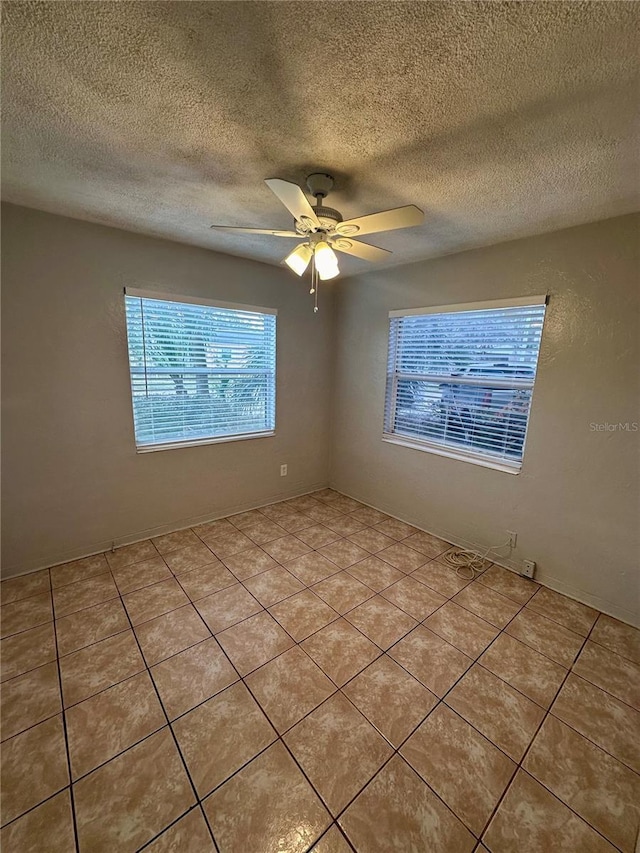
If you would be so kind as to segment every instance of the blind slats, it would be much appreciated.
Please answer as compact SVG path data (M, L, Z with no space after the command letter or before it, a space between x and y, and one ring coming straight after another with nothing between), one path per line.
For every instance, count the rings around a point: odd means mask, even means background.
M275 427L276 315L267 309L262 313L257 308L221 307L207 303L181 302L176 298L132 295L128 291L125 300L133 409L136 444L140 448L168 445L183 445L190 442L271 433Z
M465 457L494 458L519 469L522 461L545 313L545 304L501 306L483 310L474 304L473 310L454 310L454 306L442 313L404 314L394 311L390 316L389 353L385 410L385 435L404 437L425 445L463 451Z

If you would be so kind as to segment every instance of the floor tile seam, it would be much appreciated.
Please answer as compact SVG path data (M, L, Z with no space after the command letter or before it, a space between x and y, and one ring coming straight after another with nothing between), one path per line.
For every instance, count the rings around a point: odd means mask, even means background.
M139 671L128 675L124 678L117 681L97 691L89 696L82 699L70 705L63 705L63 710L65 711L68 709L75 707L83 702L88 700L108 690L112 687L114 687L127 681L135 677L140 674L140 672L144 671L145 670L141 669ZM163 660L151 665L147 664L146 659L142 653L144 668L146 668L150 673L155 687L155 682L152 675L151 670L153 667L165 661L177 656L178 655L189 648L193 648L198 645L209 640L210 639L215 638L217 642L218 647L222 648L221 644L217 640L217 635L211 633L210 637L205 638L194 643L189 646L185 649L181 650L181 651L169 656L168 658L164 658ZM250 672L246 674L247 676L252 674L262 667L262 666L266 666L269 662L270 663L277 658L286 653L286 651L290 651L290 649L294 647L292 646L287 649L279 653L268 661L267 661L254 669ZM340 686L336 685L336 690L341 690L345 687L359 675L362 670L360 670L360 672L351 677L347 682ZM331 680L333 684L335 684L329 675L323 670L321 666L315 662L304 648L302 649L305 653L312 661L315 665L319 667L322 672ZM375 659L375 660L379 660L380 657L388 652L390 649L384 650L386 649L381 649L375 642L374 644L378 649L380 652ZM294 645L299 646L302 648L302 642L304 642L309 637L305 638L301 641L297 641L292 638L291 638L294 644ZM413 678L415 678L415 676L407 670L406 669L402 664L399 664L396 660L396 662L400 666ZM312 636L325 628L328 625L326 625L314 632L310 635L308 636ZM122 631L110 636L116 636L121 633L126 633L127 630L132 630L130 629L125 629ZM198 614L201 620L207 629L208 630L210 630L202 618L198 612ZM99 642L103 642L101 641L96 641L96 643L93 643L88 646L82 647L84 648L88 648L92 645L96 645ZM372 642L367 636L361 633L363 632L358 632L366 639L370 641L368 642ZM140 643L138 641L137 635L136 634L136 639L138 647L141 651ZM64 656L60 659L64 659L75 652L72 652L67 655ZM198 703L198 705L202 704L212 697L207 697L202 703ZM459 677L462 678L471 667L471 665L463 674L463 675ZM404 636L397 641L395 642L397 643L407 635L405 634ZM245 621L252 617L246 617L246 619L240 621ZM473 662L474 663L478 662L478 661L477 657ZM134 634L135 636L135 628L132 629ZM457 682L450 688L450 689L454 689L453 688ZM29 726L25 731L32 727L34 726ZM244 677L240 676L238 677L243 679L244 681ZM442 639L446 642L449 642L443 638L440 639ZM418 683L423 684L419 680L418 678ZM390 648L393 648L394 643ZM240 622L236 623L234 624L240 624ZM525 698L531 698L526 696L525 696ZM176 612L174 611L167 611L170 612ZM264 607L263 610L267 610ZM337 621L335 618L333 621ZM110 639L110 637L108 638L104 638L106 639ZM168 615L166 614L160 614L163 615ZM228 629L222 629L224 630L222 631L226 630ZM81 649L77 650L75 651L81 651L79 650ZM218 691L218 694L220 692L222 691ZM252 614L255 615L259 615L257 614ZM160 618L158 617L153 617L156 618ZM142 624L146 624L144 623L139 623ZM215 694L212 695L217 695L217 693ZM181 606L185 606L187 605L183 605ZM181 608L177 608L175 609L179 609ZM329 623L327 624L331 624L333 623ZM413 628L410 630L414 630ZM223 632L219 632L217 633L221 633ZM508 682L504 682L506 683L508 684ZM517 688L513 688L511 689L515 689ZM522 694L520 695L524 695L526 694ZM163 704L163 708L164 710L164 706ZM195 706L193 707L197 707L199 706ZM35 724L33 725L37 725L39 724ZM357 627L356 630L358 630ZM151 621L153 620L148 620ZM230 626L233 627L235 626ZM356 626L351 626L354 627ZM368 663L367 666L369 665ZM366 666L365 669L367 668ZM495 676L498 677L500 676ZM504 679L499 679L502 680ZM225 689L227 688L222 688ZM428 689L430 688L425 688ZM519 692L521 691L516 691ZM533 701L535 700L530 700ZM189 712L184 712L187 713ZM182 716L184 715L179 715Z
M86 578L80 578L76 580L69 581L68 583L62 584L55 586L53 584L53 580L51 576L51 571L56 568L67 565L70 562L76 562L74 561L67 561L44 569L40 569L27 573L27 575L21 575L15 576L15 579L33 574L37 572L45 571L48 572L49 586L49 591L51 595L54 589L59 589L77 582L81 582L85 580L89 580L92 578L105 573L108 571L113 575L114 570L106 557L107 554L112 554L119 550L119 548L113 548L100 552L92 556L104 556L107 567L104 572L99 572ZM161 537L152 537L145 540L141 540L141 542L149 542L151 546L155 549L157 556L161 557L163 561L170 571L172 571L168 565L164 555L172 553L182 548L173 549L164 554L159 551L153 539ZM204 544L211 550L204 539L195 532L190 526L186 528L182 528L176 531L170 531L170 533L161 535L170 535L175 532L182 532L183 530L187 530L191 532ZM130 563L120 566L115 570L126 569L132 566L151 559L155 559L155 555L154 557L145 557L140 560L135 560ZM8 604L16 603L18 601L44 594L41 592L37 592L10 602L5 602ZM223 519L217 519L217 521L224 520L229 520L233 525L236 531L242 532L242 529L237 527L234 523L230 521L231 516L228 516ZM313 523L308 526L311 526L322 523L315 520L308 516L304 516L310 519ZM341 515L349 516L349 513L345 513L336 509ZM13 580L13 576L2 580L2 582ZM304 511L292 510L292 512L298 512L302 515L305 515ZM286 535L295 535L295 532L291 532L287 531ZM256 509L256 511L261 511L262 507ZM255 543L258 548L262 546L257 543ZM122 547L130 547L129 545L119 546ZM114 581L117 586L117 582L113 576ZM266 504L263 506L268 506L271 504ZM366 525L367 529L371 525ZM264 517L268 519L270 517L266 516ZM132 543L136 545L141 543ZM307 528L299 528L301 530ZM285 537L277 537L281 539ZM182 546L186 548L190 546ZM83 560L87 558L79 558ZM5 606L3 602L1 606ZM345 536L340 538L346 538ZM262 544L268 544L267 542ZM136 591L135 589L130 591Z
M519 609L504 627L500 631L500 633L505 633L510 637L536 652L566 670L570 671L573 665L578 658L582 650L589 635L584 637L578 634L574 635L582 641L579 649L574 655L571 664L567 665L556 660L545 652L535 648L524 640L512 634L508 633L507 629L525 609L528 602L522 603ZM590 635L593 626L589 633Z
M582 673L575 671L574 667L577 659L569 670L570 673L597 688L609 696L610 696L626 706L640 715L640 707L635 706L628 701L611 692L611 690L598 684Z
M617 658L626 663L630 663L636 669L640 670L640 663L626 657L618 652L603 645L596 640L594 640L589 636L588 641L594 645L596 645L601 649L603 649ZM578 662L577 658L573 665Z
M7 601L3 601L0 595L0 606L3 607L8 605L17 603L21 601L25 601L36 596L46 594L48 591L51 595L52 593L51 581L49 577L49 590L42 590L38 592L33 592L27 595ZM0 581L0 594L1 592L1 587L4 583L8 583L12 580L16 580L22 577L29 577L29 574L25 575L20 575L13 577L9 577L5 578ZM39 571L50 571L47 569L43 570L36 570Z
M446 708L454 713L459 717L479 735L488 742L513 763L517 764L514 758L507 753L502 747L497 744L485 733L480 730L476 725L465 718L454 708L446 702L446 697L450 691L454 688L469 670L471 667L468 668L452 686L442 698L438 697L438 702L421 722L419 725L422 725L431 713L441 704L446 706ZM401 749L420 726L417 726L402 742L398 748Z
M177 576L172 573L169 568L170 575L159 580L155 580L150 582L145 583L141 586L131 589L121 590L116 581L116 585L118 588L118 595L123 596L142 591L144 589L146 589L156 584L175 579L177 580Z
M119 758L130 750L140 745L168 727L167 723L163 723L120 750L94 766L75 777L71 776L71 787L80 783L95 772L102 769L113 761Z
M380 659L385 653L374 643L363 635L361 635L375 646L377 653L375 657L371 660L360 670L341 685L337 684L330 674L324 670L321 664L316 661L305 648L302 649L310 658L332 682L336 687L337 689L341 691L343 687L347 685L363 672L371 665ZM300 647L302 648L302 643L299 643ZM352 626L356 631L355 626Z
M510 600L523 606L525 606L528 602L536 593L541 588L538 584L536 588L525 602L518 601L506 592L501 591L495 588L488 583L483 580L482 579L484 575L487 570L485 570L476 579L486 587L494 591L494 592L498 592ZM493 565L498 565L498 569L499 568L503 569L516 577L522 578L522 576L508 569L505 569L504 567L494 563Z
M33 812L41 806L50 801L60 794L68 790L71 798L71 782L62 788L49 795L42 800L27 809L0 826L0 833L2 832L22 818ZM75 820L75 815L72 807L72 820Z
M331 577L340 572L341 571L348 571L348 569L343 569L340 567L329 558L324 555L319 549L327 546L322 545L317 548L313 548L307 543L295 536L295 533L287 534L288 535L292 535L296 538L298 538L300 542L306 546L310 550L305 553L317 553L326 559L334 565L336 565L336 572L326 577ZM291 574L293 574L289 568L282 562L271 555L263 546L256 543L254 547L257 547L273 560L280 566L284 568ZM351 565L356 565L358 562L362 562L372 556L375 556L372 554L368 554L368 556ZM270 570L271 566L270 568L266 569L251 576L254 577L265 572ZM244 584L244 580L248 580L251 578L245 578L243 579L237 578L238 581ZM339 536L338 534L338 538L334 541L340 541L340 539L344 539L347 537ZM302 582L296 575L292 575L298 580ZM228 567L226 568L233 573L233 570ZM238 554L243 553L243 551L239 551ZM308 589L310 585L305 584ZM249 550L249 546L247 548L243 550ZM306 554L303 554L299 556L306 556ZM233 555L227 555L230 556L236 556L235 554ZM292 560L287 560L288 563ZM224 563L223 559L220 561ZM369 529L368 527L363 529ZM278 538L284 538L283 536ZM297 559L296 557L291 559ZM268 543L262 543L265 544L270 544ZM335 544L333 543L327 543L330 544ZM327 578L321 579L323 580ZM318 581L318 583L322 581ZM362 581L359 582L363 583ZM310 525L313 526L315 525ZM274 541L276 540L271 540Z
M383 593L396 583L402 580L403 578L399 578L379 591L375 591L372 587L368 586L365 582L361 581L359 582L371 589L374 594L375 595L371 596L363 602L361 602L348 610L341 614L344 618L351 612L364 604L372 598L376 596L382 596L386 601L399 609L400 611L416 621L418 624L422 624L424 620L417 619L405 610L399 605L392 601L386 598ZM435 610L426 617L424 617L425 621L428 618L450 600L450 598L446 598ZM411 576L410 574L403 573L404 578ZM351 566L346 569L340 571L345 571L349 573L349 569L353 566ZM363 560L358 562L363 562L368 558L363 558ZM396 569L398 572L403 570ZM397 567L390 566L395 569ZM437 593L443 597L441 593ZM358 563L354 563L356 564L351 565L358 565ZM354 579L359 580L358 577ZM433 590L434 592L438 591ZM414 626L414 628L416 627L418 626ZM395 641L394 643L393 645L395 645ZM427 588L431 589L430 587ZM387 564L390 565L392 564ZM402 635L405 636L407 635ZM385 651L387 650L382 650Z
M235 666L224 648L221 647L223 653L232 667L236 672L241 682L249 693L271 727L276 737L270 744L257 754L260 755L277 742L281 743L316 796L325 809L330 818L329 827L334 819L330 811L326 806L323 799L308 777L274 725L248 684L245 682L245 677L241 675ZM203 807L203 811L206 813L204 806L204 800L211 795L220 787L225 784L258 756L256 754L244 764L243 767L237 770L204 797L200 799L196 791L196 796ZM185 761L176 738L176 743L184 762ZM215 836L213 832L213 827L210 827L211 833L215 843ZM312 842L311 847L316 843L318 839L316 839Z
M556 625L581 637L584 637L588 635L580 632L566 624L542 611L529 606L531 601L533 601L542 588L541 586L526 604L525 609L548 620ZM591 629L597 620L597 616L592 625L589 629L588 633L590 633ZM600 611L598 611L599 616Z
M150 670L178 656L184 652L188 651L212 639L215 639L215 635L213 635L205 622L205 629L209 632L209 636L195 641L176 652L173 652L169 655L151 663L149 663L143 653L143 656L146 667ZM202 622L202 617L200 617L200 618Z
M397 748L392 753L383 763L374 774L341 810L335 818L336 822L342 818L355 801L374 781L381 773L387 765L396 757L403 762L408 769L417 776L421 783L425 785L428 789L455 819L459 823L469 832L476 841L480 841L480 836L476 833L470 830L467 825L462 819L444 799L416 771Z
M412 578L430 590L440 595L446 595L444 593L429 584L425 581L415 576L415 572L420 570L416 569L407 576ZM454 598L460 590L455 590L457 591L451 594L446 594L447 600L450 600ZM424 568L437 560L432 560L420 567L420 569ZM450 569L450 567L443 566L442 564L437 564L441 567ZM467 587L462 587L463 589Z
M0 682L0 690L11 684L11 682L28 674L36 672L38 670L57 662L58 658L57 656L49 660L44 662L30 669L13 676ZM3 741L10 738L2 738Z
M60 659L58 652L58 639L56 626L54 620L54 639L56 654L56 664L58 680L58 685L61 710L61 718L63 729L69 786L69 794L75 847L76 853L80 851L79 840L79 835L75 803L75 799L72 782L73 781L71 763L69 736L66 715L64 705L64 700Z
M233 577L233 581L222 586L197 598L193 598L181 581L180 578L189 577L190 571L174 577L178 584L189 600L192 605L194 605L198 602L210 596L229 588L233 587L238 582L234 575ZM205 568L205 566L199 568ZM199 571L197 569L193 571Z
M472 668L476 664L482 666L479 662L480 658L491 645L496 642L502 631L500 631L487 647L475 658L472 658L468 655L466 656L472 660L470 664L444 693L442 697L437 696L437 694L433 693L439 701L431 710L427 716L428 717L438 705L438 704L443 703L451 710L459 716L461 716L458 712L446 703L446 699L448 696ZM467 724L471 726L477 733L487 740L509 759L513 762L515 760L505 752L501 747L496 744L485 734L478 729L474 724L463 718ZM422 682L401 663L390 656L393 661L412 677L416 680L432 693L434 692L426 685ZM386 655L393 647L401 642L407 635L404 635L385 652ZM513 690L517 690L498 676L493 675ZM412 732L402 743L398 748L399 750L404 745L413 732ZM446 643L454 648L457 648L443 638L440 638ZM533 701L519 691L516 691L525 698ZM542 707L535 703L538 707ZM487 669L484 666L483 669ZM415 628L410 630L415 630Z
M525 606L524 603L514 615L510 621L504 628L498 629L498 633L488 645L480 653L473 661L473 662L462 675L443 696L443 700L448 694L474 665L478 665L512 689L545 711L545 715L548 713L551 705L555 699L556 693L548 706L541 705L538 701L529 696L517 687L513 685L503 677L495 673L483 664L481 659L489 649L499 638L503 633L507 636L519 642L522 642L511 635L506 633L506 629L512 620L513 621ZM543 653L524 643L522 645L541 655L550 661L561 667L565 672L562 684L571 670L571 668L557 662ZM458 648L445 638L438 635L439 637L457 649ZM437 634L437 631L429 628L432 632ZM425 627L429 627L422 622L421 624ZM462 653L470 657L466 652ZM462 651L460 648L458 651Z
M231 517L227 517L219 520L229 520L233 525L236 530L232 532L240 532L254 543L257 547L261 547L264 545L281 538L285 538L287 536L293 536L298 539L300 538L295 535L297 531L288 531L284 528L281 529L285 530L284 536L279 536L261 543L259 543L252 539L250 535L246 533L244 533L244 529L248 528L239 528L232 522L230 520ZM323 523L307 515L304 511L300 510L301 511L292 510L292 512L297 512L310 520L311 522L308 527L314 526ZM204 539L192 530L197 537L211 550L211 548ZM278 523L276 518L272 518L265 516L268 520L277 525ZM297 530L303 530L309 528L300 528ZM347 515L344 513L339 513L342 515ZM257 511L261 511L259 507ZM304 542L300 539L299 541Z
M335 681L333 679L323 668L311 655L307 650L307 649L303 647L302 643L306 642L307 637L305 640L296 643L296 644L315 666L318 667L324 676L327 677L332 684L335 688L335 691L330 695L334 696L335 692L340 692L342 691L342 687L341 685L337 685ZM379 652L373 660L371 661L362 669L355 675L350 678L348 682L345 682L345 684L352 680L365 669L371 664L380 659L380 658L384 653L384 652L380 650L378 646L376 646ZM319 704L323 704L326 699L321 703ZM328 624L330 625L334 623L333 622ZM329 626L327 625L326 624L325 628ZM334 620L334 622L336 621L338 620ZM318 630L322 630L324 629L320 629ZM320 632L315 632L318 633ZM368 641L371 642L373 641ZM254 672L256 671L255 669ZM331 697L326 697L329 698Z
M127 627L113 633L105 637L98 640L94 640L91 642L78 648L66 653L59 656L58 660L64 660L74 654L85 649L92 647L102 642L111 638L127 632L130 629Z
M9 634L0 637L0 640L4 640L24 633L35 628L54 622L53 611L53 607L52 609L51 618L37 623ZM10 606L9 604L4 606Z
M416 627L421 626L425 628L433 633L446 643L472 660L472 663L465 672L475 663L479 661L479 659L498 638L503 632L507 626L503 629L499 629L487 622L486 624L499 632L496 635L482 651L475 657L474 657L467 652L461 649L449 640L441 635L437 630L426 625L426 621L448 603L452 600L447 598L443 603L438 606L435 610L422 620L415 620L418 624L405 634L393 643L389 648L384 651L388 653L393 648L410 633L415 630ZM520 610L514 615L513 619L519 614Z
M162 556L158 550L152 538L149 538L129 545L114 547L99 553L104 554L106 562L108 563L110 570L113 570L106 554L113 554L122 548L132 547L130 545L137 545L148 542L155 551L156 552L154 556ZM152 558L150 557L145 557L140 560L134 560L130 563L124 565L118 566L118 569L123 568L128 568L128 567ZM65 565L64 563L59 565ZM155 538L159 537L152 537Z
M17 737L35 728L39 725L48 721L63 713L63 709L61 705L60 709L33 723L20 730L15 732L7 737L3 737L0 743L0 747L2 747Z
M304 642L304 640L298 642L278 623L277 623L278 627L286 633L288 638L292 641L292 645L281 651L272 657L252 669L248 672L243 675L238 676L243 679L248 676L252 674L262 667L282 656L282 655L291 650L294 646L298 646L302 642ZM218 641L218 636L231 628L233 628L242 623L247 621L253 617L249 616L237 623L229 627L224 629L213 636L217 640L218 644L222 649L227 657L229 656L219 640ZM232 664L238 673L239 671L236 666ZM268 609L267 611L264 607L262 611L268 613ZM323 629L321 628L314 632L314 634ZM251 615L255 616L261 615L260 613ZM276 621L274 617L270 617ZM308 636L314 636L312 634Z
M592 639L590 636L589 641L608 651L616 655L624 660L633 664L637 667L640 667L640 660L635 660L626 656L622 654L618 651L616 651L605 645L597 639ZM633 630L640 631L640 629L633 628ZM601 612L600 615L608 615Z
M123 683L128 680L137 676L147 668L146 665L139 670L133 673L131 673L106 687L102 688L94 693L68 705L65 704L63 692L61 688L61 694L62 706L61 710L56 713L61 713L74 707L76 707L83 702L96 696L99 695L109 689ZM37 723L24 729L23 731L27 731L39 724ZM56 714L54 714L45 719L49 719ZM58 662L65 659L63 658L59 658ZM126 633L126 631L122 631L121 633ZM7 737L7 741L11 739Z
M525 603L523 606L524 606L527 604ZM36 627L38 626L34 626L32 627ZM553 621L552 619L551 621ZM44 624L46 624L45 622ZM29 630L28 628L27 630ZM20 633L19 631L18 633ZM332 695L334 695L333 693ZM375 591L374 590L374 592L375 592ZM427 618L428 618L428 617L427 616ZM569 630L570 630L570 629L569 628ZM135 632L134 631L134 633L135 633ZM11 636L11 635L10 634L10 636ZM621 657L622 657L622 656L621 655ZM535 737L535 736L534 735L534 737Z
M277 567L272 567L258 574L242 580L238 581L244 588L265 610L290 598L308 588L289 570L282 563L277 563ZM302 588L287 594L283 598L268 605L263 604L257 597L255 593L247 586L246 581L250 581L254 578L266 573L269 571L274 571L275 568L282 568L290 575L292 579L303 585Z
M133 626L133 630L138 627L149 623L156 619L174 612L189 605L194 606L194 602L187 596L187 602L182 602L178 605L167 610L161 613L158 613L151 617L140 622L136 622ZM133 624L125 603L121 596L120 597L127 616L131 624Z
M519 764L516 771L526 774L529 778L542 787L552 796L576 816L580 821L584 823L617 851L624 853L621 848L601 831L596 828L587 818L582 815L559 795L553 791L550 787L525 768ZM487 831L489 824L487 824L483 831L483 835ZM513 778L509 784L509 788L513 783Z
M396 746L387 737L379 728L355 703L344 691L343 688L339 688L339 691L350 703L383 738L387 742L394 752L399 753L401 749L439 705L443 704L443 700L433 694L437 701L432 707L419 721L410 731L408 735Z
M515 763L518 765L511 781L503 793L490 816L480 836L481 840L483 838L507 794L510 789L517 772L521 770L526 773L526 769L523 765L539 733L547 718L551 713L551 709L562 689L570 673L568 669L555 693L554 697L536 729L519 761ZM550 791L552 795L572 811L574 810L554 793ZM588 638L589 637L585 637L581 648L576 657L576 659ZM581 816L577 816L582 820Z
M558 697L559 690L548 710L548 714L552 716L593 744L608 755L640 777L640 772L628 764L620 758L614 755L606 748L592 740L589 736L582 733L571 724L554 712L553 707ZM561 686L563 686L569 675L571 675L595 687L602 692L639 714L640 711L597 685L593 684L579 674L569 670Z
M16 674L2 680L0 680L0 692L3 688L7 684L11 681L21 676L26 675L48 664L56 662L58 658L54 655L52 658L22 671Z
M442 700L439 704L443 704L449 710L456 714L457 717L462 720L473 728L473 730L486 740L504 756L509 759L512 765L510 772L509 778L502 793L498 799L498 803L503 799L507 791L511 786L520 768L519 764L496 745L485 735L473 726L463 717ZM474 836L479 842L485 832L497 808L497 804L490 812L489 817L481 827L479 831L471 828L463 817L456 812L452 805L448 805L448 808L455 814L458 819ZM440 799L443 799L428 780L424 778L421 774L401 752L401 756L410 767L431 790L438 795ZM435 711L434 707L428 716ZM403 742L404 747L408 739Z
M332 698L339 692L346 698L355 709L366 721L370 725L380 734L391 749L391 754L371 778L369 779L340 812L333 817L333 813L329 809L322 797L319 797L335 821L337 822L339 818L353 802L371 782L391 759L397 754L410 768L411 766L400 752L400 750L406 742L424 722L437 707L440 704L444 702L444 696L441 700L438 696L438 701L428 713L414 728L407 737L403 740L401 744L397 747L390 743L387 739L368 718L352 701L344 692L342 688L339 688L326 697L316 706L304 715L287 729L281 733L277 731L266 711L262 706L258 699L253 693L243 677L242 680L254 699L261 709L263 713L278 735L278 739L282 741L296 762L296 763L307 780L312 786L314 790L316 790L307 775L293 755L290 749L289 750L285 741L283 740L285 736L303 720ZM438 793L431 788L419 774L417 774L421 780L425 784L432 790L434 794L459 821L466 827L466 825L447 803L442 799ZM472 726L482 737L506 755L504 752L485 735L480 732ZM479 835L472 833L476 839L480 839ZM510 756L506 756L515 764L516 764ZM517 770L517 765L514 769L514 775ZM410 769L414 772L417 772L412 768ZM379 655L376 659L379 659ZM461 677L462 678L466 671Z
M474 611L471 608L460 601L455 601L456 597L461 593L468 589L473 583L478 582L484 573L483 572L476 575L467 585L457 592L450 598L458 605L479 618L480 618L502 631L513 619L527 607L528 602L518 602L489 587L483 586L486 589L505 599L510 605L517 605L517 610L507 621L505 625L499 626L492 623L487 619Z
M310 588L306 588L291 595L279 602L264 609L290 637L294 643L298 644L302 642L317 633L329 624L331 624L343 616L342 615L317 595L317 592L312 594L324 605L328 607L332 610L336 617L300 640L296 640L293 636L278 619L275 615L271 613L271 609L305 591L313 592Z
M561 723L602 752L606 754L611 759L632 773L640 779L640 772L620 758L612 753L603 746L595 741L590 737L579 730L573 725L557 715L551 709L547 716L553 717L557 721Z
M404 613L405 613L415 620L419 624L423 626L427 619L428 619L432 616L448 603L451 602L453 597L449 598L445 598L445 600L440 604L430 613L425 617L421 619L417 619L405 610L400 605L395 602L388 599L383 595L387 601L393 604ZM502 630L493 625L485 620L475 614L471 611L466 608L462 608L467 612L470 613L476 617L476 618L480 618L484 622L491 628L500 631ZM448 640L440 635L435 629L429 628L431 630L451 645L452 645L460 651L469 656L467 652L465 652L461 649L460 649ZM390 587L388 587L379 594L382 595L384 591ZM457 605L460 606L462 605Z
M52 603L52 608L54 616L54 621L59 621L67 617L91 608L108 602L124 595L120 591L112 574L111 577L116 591L114 595L109 594L108 597L102 598L89 604L79 607L74 610L58 615L56 611L55 598L54 596ZM78 583L84 583L90 581L95 577L100 577L97 575L82 581L78 581ZM151 586L159 581L146 585Z
M347 847L348 853L358 853L349 840L341 827L334 818L328 828L312 843L311 847L305 849L304 853L313 853L315 847L322 842L333 828L337 831L344 843Z
M174 732L171 726L171 722L154 679L149 667L146 663L139 641L135 632L133 624L121 596L120 595L121 602L130 624L130 628L133 634L138 650L143 662L144 669L148 674L157 699L164 717L175 748L177 752L196 803L199 802L197 791ZM217 844L209 826L209 828L217 850ZM152 734L157 734L157 731L163 731L164 725L161 728Z
M205 823L210 833L210 829L200 801L197 801L194 805L189 808L186 812L175 819L151 839L143 844L141 847L137 848L136 853L141 853L146 850L170 829L183 819L195 811L199 811L203 816L205 820ZM219 849L214 841L214 847L217 853L219 853Z

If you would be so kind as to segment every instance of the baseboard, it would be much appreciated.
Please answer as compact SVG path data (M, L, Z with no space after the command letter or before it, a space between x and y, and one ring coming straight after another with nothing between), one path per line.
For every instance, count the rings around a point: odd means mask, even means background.
M535 581L543 586L558 592L580 603L587 605L636 628L640 628L640 619L636 613L620 607L609 601L581 590L573 588L562 581L543 571L538 570L535 577ZM371 504L361 496L348 492L331 483L330 487L365 505L378 510L392 517L409 524L423 531L452 543L457 546L482 553L487 550L487 546L466 540L454 532L436 528L425 529L416 519L409 517L402 517L395 514L393 510L382 504ZM517 574L521 574L521 562L498 556L490 555L491 561Z
M3 570L2 579L17 577L79 559L91 556L119 547L192 527L199 524L211 522L231 515L265 506L278 501L291 499L328 487L327 481L318 483L294 486L283 492L278 492L264 497L260 503L244 503L226 506L224 510L213 515L207 514L192 517L156 526L92 544L82 548L59 553L54 556L32 561L36 564L25 567L9 567Z
M234 514L259 508L281 500L290 499L329 487L361 503L460 547L481 552L486 551L487 546L466 540L454 532L436 528L425 529L415 518L397 516L393 510L383 504L373 505L361 496L343 490L332 484L323 482L304 486L299 486L285 492L276 493L266 497L261 503L231 505L215 515L202 515L167 524L160 525L100 543L81 551L68 552L28 568L17 571L6 570L2 575L3 579L20 576L100 553L119 547L223 518ZM639 629L640 621L636 614L598 597L572 587L543 571L538 571L535 580L540 584ZM520 565L517 561L491 555L491 561L520 575Z

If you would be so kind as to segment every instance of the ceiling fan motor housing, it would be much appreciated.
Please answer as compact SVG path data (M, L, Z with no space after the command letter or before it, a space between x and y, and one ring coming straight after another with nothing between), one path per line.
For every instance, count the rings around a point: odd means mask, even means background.
M307 186L311 194L316 198L320 195L323 199L333 188L334 180L332 176L326 173L313 173L307 177Z

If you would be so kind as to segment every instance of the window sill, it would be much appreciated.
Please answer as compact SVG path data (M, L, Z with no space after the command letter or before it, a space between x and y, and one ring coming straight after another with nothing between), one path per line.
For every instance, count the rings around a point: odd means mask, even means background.
M271 437L275 435L275 430L271 430L263 432L224 436L215 437L189 441L170 442L158 444L136 445L136 452L140 454L167 450L185 448L247 440Z
M522 463L517 462L511 463L480 456L460 450L444 447L427 442L384 433L382 438L384 442L449 458L470 463L495 470L515 475L520 473Z

